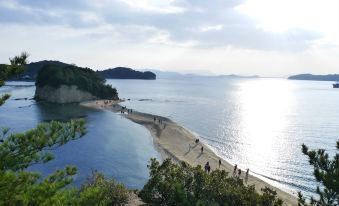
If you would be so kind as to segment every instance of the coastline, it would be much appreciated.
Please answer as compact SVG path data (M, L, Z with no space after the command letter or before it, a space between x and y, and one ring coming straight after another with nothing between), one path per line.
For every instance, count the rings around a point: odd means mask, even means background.
M206 145L202 142L194 143L196 136L180 125L167 118L155 115L134 111L128 114L126 113L121 115L128 119L145 127L149 130L153 138L153 140L156 150L161 154L162 158L170 158L175 161L184 161L193 166L200 165L204 165L208 160L212 169L218 168L218 162L220 158L222 163L220 168L226 170L229 174L233 174L233 165L222 159L214 152ZM279 198L283 200L285 205L297 205L298 201L296 197L275 187L252 175L250 170L247 184L253 184L258 192L261 192L260 188L268 187L275 190L277 193ZM87 107L98 109L108 110L116 113L121 111L122 108L119 104L121 100L117 101L101 100L95 100L93 101L82 102L80 105ZM240 177L245 178L244 171ZM201 153L201 146L205 150ZM157 121L162 120L162 125ZM154 117L156 118L156 122L154 122Z

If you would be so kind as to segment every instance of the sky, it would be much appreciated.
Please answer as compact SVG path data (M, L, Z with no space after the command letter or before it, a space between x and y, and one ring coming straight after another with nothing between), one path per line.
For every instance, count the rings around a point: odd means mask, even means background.
M228 74L274 76L285 76L302 73L314 73L318 74L339 73L339 0L0 0L0 63L8 63L8 58L25 51L29 53L31 62L43 60L57 60L91 68L95 70L101 70L118 66L125 66L137 69L154 69L187 73L212 74Z

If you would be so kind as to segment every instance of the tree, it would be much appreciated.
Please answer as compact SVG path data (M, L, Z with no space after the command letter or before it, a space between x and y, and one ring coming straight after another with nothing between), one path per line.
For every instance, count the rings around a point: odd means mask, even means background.
M328 153L327 153L322 149L316 150L318 151L313 150L309 150L307 146L303 144L302 149L303 154L307 155L309 159L309 163L314 167L314 175L317 182L321 183L323 187L322 189L317 185L316 192L319 196L316 200L313 196L310 200L310 205L319 206L317 205L326 206L339 206L339 153L334 154L336 155L331 159ZM306 200L299 191L299 205L307 205ZM338 152L339 150L339 140L336 146Z
M184 162L177 164L172 163L170 159L166 159L161 165L156 159L151 159L151 163L148 167L150 171L150 178L149 180L139 194L142 200L146 203L157 205L184 205L188 206L192 205L226 205L249 206L255 205L258 206L277 206L282 205L282 201L277 198L276 192L268 188L263 189L261 194L256 192L254 185L248 186L244 185L242 180L238 178L228 177L228 173L223 170L215 170L208 174L202 170L201 166L193 167Z
M29 55L27 52L23 52L18 56L13 57L15 58L10 58L10 65L0 65L0 87L4 85L6 79L19 74L24 71L25 67L25 66L27 63L28 62L27 59ZM10 95L6 94L1 96L0 97L0 106L4 104L6 100L10 98Z

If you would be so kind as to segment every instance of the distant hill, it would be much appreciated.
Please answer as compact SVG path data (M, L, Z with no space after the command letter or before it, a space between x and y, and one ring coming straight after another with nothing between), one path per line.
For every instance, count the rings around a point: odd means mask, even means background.
M148 71L143 72L134 70L130 68L122 67L117 67L115 68L109 69L101 71L97 71L98 74L102 77L108 79L138 79L151 80L155 80L157 75L152 72Z
M293 80L306 80L323 81L339 81L339 74L335 74L321 75L305 74L298 74L300 75L296 75L288 77L288 79Z
M101 71L97 71L97 74L103 78L112 79L140 79L151 80L156 79L156 75L152 72L147 71L143 72L137 71L129 68L121 67L116 67L118 68L109 69ZM45 60L44 61L34 62L27 64L26 69L20 76L12 78L11 80L24 81L35 81L40 70L46 66L56 66L59 68L63 68L71 66L75 66L75 65L64 63L59 61L55 61Z
M183 73L168 71L163 71L152 69L148 70L156 74L158 78L164 79L183 78L258 78L260 77L256 75L250 76L245 76L232 74L228 75L207 75L191 73Z
M47 65L52 65L60 67L66 67L71 65L58 61L42 60L44 61L34 62L27 64L26 69L17 79L17 77L12 79L13 80L30 80L34 81L36 78L38 74L41 69L42 68Z

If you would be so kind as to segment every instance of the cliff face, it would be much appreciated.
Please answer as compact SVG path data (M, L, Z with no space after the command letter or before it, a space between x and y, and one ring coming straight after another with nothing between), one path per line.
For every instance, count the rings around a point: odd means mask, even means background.
M70 103L79 102L98 99L96 96L94 96L88 92L81 90L78 89L77 86L71 85L73 86L62 85L58 88L54 88L49 86L40 87L36 86L35 97L36 99L54 103L62 103L60 104L66 103Z

